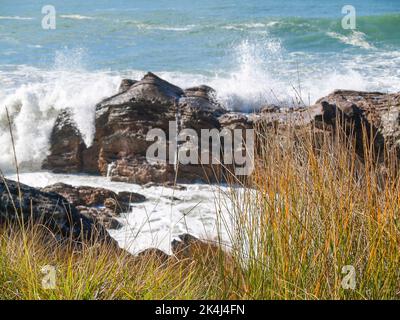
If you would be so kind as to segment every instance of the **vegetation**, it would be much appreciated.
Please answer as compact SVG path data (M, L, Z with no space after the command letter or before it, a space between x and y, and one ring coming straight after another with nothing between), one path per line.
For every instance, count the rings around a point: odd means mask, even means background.
M313 130L275 135L267 128L259 128L254 173L241 189L233 188L229 196L233 204L230 211L233 227L230 232L231 247L229 252L201 247L187 259L170 258L164 263L155 256L133 257L122 250L116 250L105 245L85 245L80 250L44 238L41 226L27 228L3 228L0 238L0 298L5 299L374 299L398 299L400 295L400 183L397 156L386 149L384 164L377 163L372 145L365 139L362 157L357 155L354 140L339 130L332 136ZM57 267L56 288L43 289L41 267L51 265ZM349 269L342 270L344 266L351 266L355 272L355 289L347 288L342 283ZM217 199L217 206L225 205ZM226 221L220 216L221 226Z

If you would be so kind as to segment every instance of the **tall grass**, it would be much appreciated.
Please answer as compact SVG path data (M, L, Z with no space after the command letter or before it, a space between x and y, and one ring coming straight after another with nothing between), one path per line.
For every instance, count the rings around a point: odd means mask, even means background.
M364 138L363 160L356 152L354 139L339 130L329 136L316 129L304 130L290 129L282 134L261 125L257 130L257 148L254 171L243 189L233 188L229 196L233 203L230 214L233 225L230 233L232 249L227 253L208 245L194 247L186 257L172 257L163 262L153 255L135 257L104 244L88 244L77 250L72 246L66 246L45 238L41 227L17 228L3 227L0 233L0 298L6 299L306 299L397 299L400 295L400 231L399 216L400 200L397 156L386 150L384 164L377 163L372 145ZM47 264L57 268L56 285L55 289L44 289L41 282L43 277L41 268ZM345 289L342 284L344 266L355 267L355 289Z
M258 153L255 170L250 182L251 188L246 188L241 194L233 194L235 206L231 216L235 222L235 230L232 234L233 252L236 261L242 266L245 291L243 298L300 299L395 299L400 298L400 195L397 156L394 151L384 150L385 163L378 163L371 139L363 138L363 155L356 154L355 135L348 135L349 130L337 130L330 135L317 129L305 130L292 129L278 135L262 124L258 129ZM342 282L349 271L341 270L345 266L355 267L355 289L347 288ZM363 137L370 137L365 129Z

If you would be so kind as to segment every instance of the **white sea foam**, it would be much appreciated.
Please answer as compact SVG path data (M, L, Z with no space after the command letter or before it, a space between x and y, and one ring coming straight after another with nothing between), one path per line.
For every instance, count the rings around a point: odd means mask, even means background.
M69 55L69 59L60 53L56 59L55 68L45 71L21 65L14 70L0 72L0 80L6 78L5 84L0 90L0 145L2 145L2 152L0 156L0 169L5 170L11 170L14 166L6 113L4 106L7 106L12 120L16 151L22 170L37 170L40 166L48 151L48 141L55 120L60 110L68 108L72 110L74 118L87 144L90 145L94 135L94 107L102 99L115 93L121 80L119 76L100 72L88 72L78 67L73 61L80 60L79 56Z
M214 241L219 241L228 246L230 242L229 230L231 230L231 206L230 195L233 189L222 186L212 186L203 184L185 185L188 190L174 190L170 188L156 187L145 188L139 185L116 182L110 182L107 178L81 175L62 175L45 172L37 172L33 173L25 173L20 176L21 182L34 187L44 187L58 182L62 182L76 186L87 186L107 188L116 192L126 191L139 193L146 196L147 202L133 204L130 212L123 214L119 220L125 226L121 229L108 231L118 241L119 245L133 253L137 253L147 248L156 247L168 253L172 252L170 244L173 239L177 239L178 235L185 233L189 233L199 238ZM16 175L8 175L10 179L16 179ZM219 215L216 214L218 208Z
M87 16L75 14L70 14L68 15L60 15L61 18L77 20L92 20L96 18L93 17Z
M32 20L34 19L33 17L29 17L13 16L0 16L0 20Z
M353 30L348 36L344 35L334 32L327 32L327 35L331 37L339 40L343 43L354 46L366 49L375 49L374 45L371 44L367 42L365 38L367 36L363 32L355 30Z
M242 41L226 58L232 61L230 70L215 70L214 74L198 74L178 72L161 72L151 70L172 83L184 88L205 83L216 89L218 98L227 108L245 111L250 111L267 104L292 104L300 94L303 102L307 105L337 89L376 90L395 92L400 91L400 54L396 52L380 52L373 50L367 55L343 56L341 61L333 60L323 64L312 64L316 57L303 53L287 53L278 39L268 38L263 42ZM83 62L86 54L83 50L60 52L56 55L53 67L44 70L26 66L11 67L1 66L0 71L0 143L3 147L0 157L0 169L11 170L14 166L7 121L4 106L8 107L14 124L13 131L15 136L17 155L23 170L35 170L39 168L48 151L48 143L53 124L59 111L66 108L71 108L75 119L86 143L90 146L94 132L94 107L101 99L115 94L122 78L140 79L145 73L141 70L128 70L122 74L107 72L91 72L86 70Z
M135 26L140 29L152 30L169 31L178 31L176 32L182 31L180 32L187 31L191 30L196 27L194 26L196 25L177 26L158 25L146 24L142 23L139 23Z

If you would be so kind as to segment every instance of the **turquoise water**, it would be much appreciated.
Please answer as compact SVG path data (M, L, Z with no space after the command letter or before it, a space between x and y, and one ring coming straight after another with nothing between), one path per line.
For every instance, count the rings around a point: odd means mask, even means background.
M252 110L266 104L292 104L300 96L304 103L308 104L338 88L363 90L400 91L400 0L301 0L259 1L207 0L197 1L175 0L168 1L88 0L50 1L56 10L56 30L43 30L41 26L42 15L41 10L49 1L0 0L0 105L7 105L15 121L15 131L20 158L28 164L40 162L46 152L49 133L58 111L68 107L74 111L75 119L89 144L93 136L94 106L99 100L115 93L122 77L139 78L147 71L152 71L183 87L205 83L214 87L221 102L229 109ZM345 30L341 28L342 7L350 2L356 8L356 30ZM0 144L5 145L8 140L7 131L0 129ZM0 108L0 125L5 128L6 121L5 110ZM9 155L0 155L0 164L9 162Z

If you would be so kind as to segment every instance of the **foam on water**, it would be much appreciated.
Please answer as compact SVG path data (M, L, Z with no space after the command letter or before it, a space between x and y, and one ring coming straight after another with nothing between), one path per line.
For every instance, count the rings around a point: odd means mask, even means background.
M32 20L35 18L29 17L13 16L0 16L0 20Z
M327 32L327 35L333 38L337 39L346 44L352 45L358 47L366 49L375 49L375 46L369 43L365 40L366 36L366 34L360 31L353 30L350 35L346 36L335 32Z
M61 182L76 186L87 186L107 188L116 192L126 191L139 193L146 196L147 201L139 204L132 204L131 211L122 215L119 221L125 226L121 229L108 231L118 241L119 245L133 253L137 253L147 248L156 247L168 253L171 252L170 242L181 234L188 233L200 238L220 242L228 247L230 242L229 231L231 227L230 207L232 206L229 195L233 190L223 186L213 186L200 184L194 185L185 185L188 190L176 190L157 186L146 188L139 185L116 182L110 182L108 178L82 175L63 175L44 172L37 172L33 173L25 173L20 176L21 182L38 188ZM16 180L16 175L9 175L8 178Z
M60 15L61 18L69 19L80 20L93 20L94 18L95 17L91 17L77 14L71 14L67 15Z
M14 169L13 155L5 106L7 107L11 118L17 156L22 170L38 170L48 151L50 134L59 111L69 108L87 144L91 144L94 133L94 115L95 105L102 99L115 93L121 80L120 76L102 72L87 72L77 64L73 65L73 61L79 61L81 53L69 52L70 56L66 57L62 53L58 54L53 68L46 70L41 70L26 66L11 67L6 71L0 70L0 78L6 85L0 89L0 143L2 150L0 156L0 168L5 171Z
M230 69L216 70L203 73L192 73L151 70L167 80L184 88L202 84L206 84L216 89L218 99L226 108L242 111L252 111L268 104L282 105L309 104L337 89L392 91L398 91L400 87L400 55L398 51L368 50L367 54L358 55L350 54L343 54L336 61L330 54L324 64L324 56L301 52L287 52L278 38L268 35L263 41L247 39L234 46L233 50L227 54L226 59L230 59ZM17 155L22 170L38 170L48 151L48 141L55 119L60 111L67 108L71 109L75 120L84 138L87 145L91 144L94 134L95 105L104 98L115 94L122 78L140 79L147 70L126 70L122 72L100 71L88 71L84 62L90 55L84 50L66 50L56 52L54 62L47 68L37 68L24 65L12 66L0 66L0 107L0 143L4 150L0 155L0 169L10 171L14 166L6 113L4 106L8 108L13 124Z

